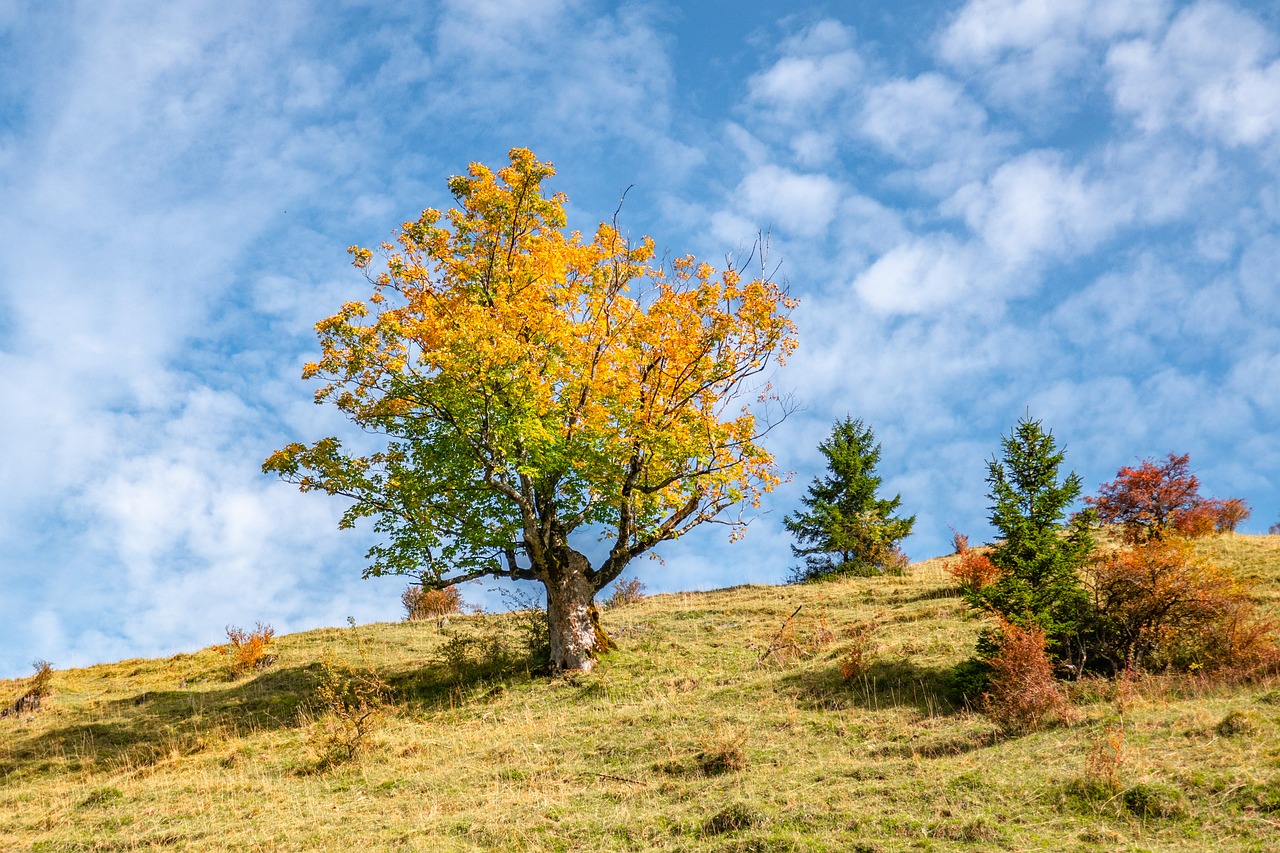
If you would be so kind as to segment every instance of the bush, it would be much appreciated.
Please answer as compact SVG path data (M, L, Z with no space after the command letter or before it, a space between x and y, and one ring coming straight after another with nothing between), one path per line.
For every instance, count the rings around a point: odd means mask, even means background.
M272 626L258 622L252 632L233 626L227 626L226 631L229 643L214 647L218 653L231 656L230 669L230 677L236 678L249 672L263 669L271 665L275 660L275 656L268 653L268 649L275 632Z
M957 533L957 559L945 563L946 571L954 578L962 590L977 592L997 580L1000 574L999 570L991 561L987 554L968 547L967 538Z
M989 660L988 692L984 696L983 705L985 713L1007 733L1020 734L1037 730L1052 718L1066 723L1074 716L1069 703L1054 678L1052 664L1045 650L1045 632L1038 627L1022 628L1006 621L1002 626L996 654Z
M370 746L370 737L383 720L391 689L375 670L366 664L358 667L327 654L322 661L322 677L315 697L314 708L317 716L310 723L307 741L317 754L318 764L323 769L353 759Z
M1092 784L1114 792L1119 790L1121 783L1121 771L1124 761L1125 738L1123 726L1119 723L1111 723L1091 742L1090 750L1085 763L1085 777Z
M406 619L411 621L439 619L462 611L462 596L455 586L447 586L439 589L427 588L415 584L406 588L401 597L402 603L406 611Z
M1116 480L1100 485L1098 497L1086 498L1102 522L1121 525L1126 543L1137 544L1162 539L1171 532L1186 538L1198 538L1212 533L1233 531L1240 522L1249 517L1251 511L1242 499L1234 498L1225 500L1205 499L1199 495L1199 480L1189 471L1189 454L1177 455L1169 453L1165 462L1158 463L1151 459L1144 460L1138 467L1123 467L1117 473Z
M530 608L499 615L469 619L447 629L445 643L439 647L436 662L443 666L451 679L459 684L503 678L517 673L544 674L549 671L550 656L549 627L545 610Z
M638 603L644 600L645 585L635 578L623 581L618 581L614 586L612 593L604 602L604 606L609 609Z
M38 658L32 664L35 672L25 683L21 695L8 706L0 710L0 718L9 716L33 713L39 709L43 700L51 694L52 666L49 662Z
M1277 657L1272 620L1261 617L1243 585L1228 573L1203 560L1195 558L1188 543L1172 540L1148 542L1139 546L1097 556L1086 566L1085 577L1093 598L1093 614L1085 643L1093 658L1114 674L1132 666L1153 672L1170 668L1251 671L1272 666Z
M854 626L851 632L851 640L847 648L840 658L840 669L842 680L847 683L852 683L866 675L870 668L873 651L872 639L874 632L874 626L869 624Z
M1216 511L1215 528L1217 532L1235 532L1239 523L1249 518L1252 510L1240 499L1234 498L1221 501L1213 501L1214 507Z

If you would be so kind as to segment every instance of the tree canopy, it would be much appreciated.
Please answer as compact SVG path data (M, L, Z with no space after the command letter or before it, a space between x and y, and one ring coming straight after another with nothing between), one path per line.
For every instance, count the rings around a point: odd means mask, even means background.
M796 346L790 300L768 274L763 244L740 264L730 259L720 271L688 254L659 265L651 238L629 241L614 223L600 223L591 239L566 228L565 195L544 193L542 185L555 169L519 147L497 173L478 163L448 183L457 206L445 213L429 208L380 247L386 267L375 273L373 250L351 247L354 264L369 276L375 292L316 324L322 353L302 374L322 382L315 401L333 403L359 427L385 439L385 448L365 455L348 452L337 437L290 444L268 457L263 467L306 491L320 490L352 500L341 521L344 528L370 517L383 538L370 552L365 575L408 574L437 587L486 576L542 581L547 587L553 668L590 668L600 633L592 618L592 598L636 557L707 522L723 522L740 536L746 520L726 513L733 505L754 504L779 481L773 459L760 440L778 410L759 416L759 407L779 403L764 375ZM608 555L595 567L569 540L576 534L596 538L604 530Z
M1203 498L1199 493L1199 480L1189 469L1189 454L1177 455L1169 452L1165 461L1143 460L1136 468L1127 466L1119 469L1115 481L1100 485L1098 496L1084 499L1094 508L1101 522L1119 525L1126 540L1133 544L1162 539L1170 532L1193 538L1214 531L1233 531L1240 522L1249 517L1250 512L1243 500L1236 498L1221 500Z

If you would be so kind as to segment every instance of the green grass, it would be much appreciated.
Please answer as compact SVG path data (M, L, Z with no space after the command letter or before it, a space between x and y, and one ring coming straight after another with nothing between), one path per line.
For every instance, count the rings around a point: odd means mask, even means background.
M1011 739L953 695L950 670L969 654L982 623L954 596L939 560L914 565L907 575L794 587L747 586L711 592L663 595L604 612L604 622L620 645L590 676L551 680L528 676L519 615L454 617L445 628L423 621L321 630L276 638L274 666L236 681L226 681L227 659L212 651L54 672L53 693L35 714L0 719L0 835L5 849L60 850L712 850L716 851L1069 850L1268 850L1280 832L1280 683L1229 686L1190 678L1149 678L1120 695L1105 682L1073 687L1079 722ZM391 689L392 701L355 761L324 765L316 738L324 715L315 701L326 658L376 670ZM1227 536L1199 546L1255 581L1262 601L1280 603L1280 537ZM855 626L873 623L871 666L854 684L843 683L838 663ZM1110 779L1086 773L1086 760L1110 731L1121 741ZM775 653L756 663L797 605L802 607ZM0 682L0 703L22 692L21 682Z

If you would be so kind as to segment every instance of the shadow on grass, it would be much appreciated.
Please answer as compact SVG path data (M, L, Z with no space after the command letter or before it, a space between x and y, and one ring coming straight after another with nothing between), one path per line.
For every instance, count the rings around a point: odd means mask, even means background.
M900 602L904 604L915 603L927 601L955 599L959 599L963 598L962 590L957 586L947 586L932 589L919 593L913 596L905 597Z
M241 681L200 684L172 690L152 690L75 709L62 718L10 739L0 759L0 779L16 774L75 771L96 765L123 768L148 767L170 758L199 753L217 742L255 732L294 729L303 723L325 676L323 664L316 662L302 666L269 669ZM502 693L511 683L529 679L527 659L513 656L459 667L433 661L396 670L379 668L378 674L390 688L390 708L415 707L419 710L435 710L485 702Z
M908 659L890 661L878 660L872 663L866 673L850 682L844 681L837 662L833 661L828 666L798 670L783 676L783 684L796 689L799 702L812 709L839 710L852 707L875 710L908 707L931 716L944 716L959 713L968 707L958 687L955 668L921 666Z
M169 690L153 690L76 710L75 716L82 719L35 732L25 739L12 742L0 772L6 775L24 770L77 769L89 763L136 767L150 765L171 756L200 752L214 739L249 731L282 729L295 725L300 707L311 695L318 681L319 665L302 667L268 670L252 678L222 685Z
M869 752L872 757L925 758L930 759L951 757L994 746L1007 739L1007 736L993 728L968 732L954 737L890 744L877 747Z

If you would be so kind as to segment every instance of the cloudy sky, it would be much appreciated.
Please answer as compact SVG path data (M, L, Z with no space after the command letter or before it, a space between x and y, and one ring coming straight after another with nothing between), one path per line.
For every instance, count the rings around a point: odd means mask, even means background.
M820 464L815 446L846 413L869 421L883 445L882 474L918 522L906 549L917 559L949 551L950 527L987 538L984 462L1026 411L1052 428L1090 490L1139 458L1187 451L1208 495L1243 497L1255 511L1243 529L1263 533L1280 511L1280 17L1274 4L1145 0L607 3L600 0L438 0L426 3L0 0L0 384L0 677L25 674L37 656L62 667L200 648L225 638L224 626L270 622L280 631L399 617L403 579L359 579L368 532L337 532L338 499L300 493L259 473L262 458L287 441L344 433L337 414L314 405L299 370L316 350L312 324L369 289L347 262L346 246L375 244L426 206L447 206L445 180L475 160L498 166L517 144L555 163L577 228L609 217L628 186L623 226L670 251L721 259L766 229L794 296L802 350L774 380L806 406L774 435L780 461L796 478L773 494L744 542L729 546L720 527L696 534L635 567L651 592L781 580L792 565L781 523ZM468 599L496 602L491 584L475 584Z

